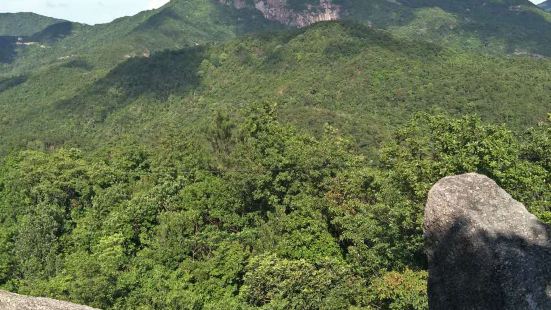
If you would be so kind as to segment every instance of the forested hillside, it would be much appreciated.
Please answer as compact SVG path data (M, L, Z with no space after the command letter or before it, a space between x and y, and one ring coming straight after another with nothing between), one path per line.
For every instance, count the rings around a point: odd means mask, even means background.
M237 7L242 7L244 3L249 3L248 7L256 6L267 18L285 23L304 24L317 19L335 18L355 21L378 28L383 28L402 38L421 40L433 42L458 49L481 51L487 53L521 53L551 55L551 33L550 28L551 16L539 9L528 0L493 1L470 0L464 1L442 0L399 0L395 1L381 0L348 0L318 1L296 0L292 1L278 0L255 0L247 2L240 0L225 0L220 2L232 3Z
M45 29L47 27L57 23L62 22L62 20L47 17L32 13L0 13L0 36L30 36Z
M4 288L26 294L44 295L105 308L142 309L233 309L263 307L279 309L346 309L353 307L396 309L426 309L426 261L423 253L421 222L424 199L431 184L443 176L475 170L490 176L543 219L551 220L549 170L549 123L539 125L518 138L503 126L486 125L474 116L457 119L420 114L399 130L382 146L379 158L365 157L356 151L356 143L328 125L318 139L278 121L271 105L253 105L243 120L236 121L224 112L214 112L208 119L210 124L201 128L207 135L192 135L175 127L155 148L120 139L117 146L106 146L95 152L84 152L74 149L58 149L54 151L26 151L7 157L0 170L0 221L0 282Z
M426 262L422 239L422 212L429 187L443 176L475 171L490 177L544 221L551 224L551 105L550 16L526 1L365 1L339 0L331 4L342 6L342 21L321 22L299 29L266 14L250 2L177 0L161 8L96 26L61 21L28 34L18 45L15 36L0 37L0 288L23 294L49 297L109 309L427 309ZM297 0L283 3L287 14L312 14L318 2Z
M313 19L320 11L316 1L305 0L283 1L255 0L249 3L238 0L173 0L162 8L119 19L111 23L92 27L74 23L63 23L46 30L45 36L33 36L26 40L41 43L33 46L22 46L17 49L17 57L0 59L0 76L11 76L34 70L42 65L54 65L65 58L80 57L87 58L96 65L109 68L125 59L167 49L177 49L212 42L224 41L247 33L288 28L287 22L289 17ZM376 0L340 0L336 1L323 1L319 3L332 3L332 8L339 7L338 13L328 10L327 14L334 13L336 18L352 21L373 27L385 29L399 38L426 41L461 50L476 51L493 54L506 54L551 55L551 15L539 9L527 0L517 0L504 3L500 1L444 1L406 0L398 1ZM39 16L32 15L20 28L29 36L45 29L37 27ZM0 15L0 25L14 25L11 15ZM23 20L26 15L16 15ZM48 48L39 48L41 44Z
M54 66L65 60L75 58L84 59L95 66L108 69L129 58L146 55L153 52L199 45L209 42L224 41L252 31L261 31L266 28L277 29L282 26L265 20L256 10L245 9L238 11L230 7L221 5L214 1L192 0L176 0L159 9L143 12L135 16L120 18L108 24L89 26L76 23L58 24L30 37L25 41L37 42L41 45L21 46L18 50L18 57L9 62L5 62L0 76L11 76L36 70L42 66ZM40 48L42 44L47 48Z
M460 1L434 0L364 1L344 0L350 3L350 18L370 21L374 26L386 28L401 38L425 40L460 49L481 51L487 53L521 53L551 55L551 15L540 10L528 0L522 0L500 1L496 0L486 1L474 0Z
M69 59L28 76L24 75L2 81L3 89L0 95L0 106L6 112L0 122L2 153L13 147L51 148L67 143L87 148L119 139L122 134L136 137L154 144L160 129L168 125L186 124L190 127L200 124L214 107L223 107L237 112L254 102L278 102L282 117L313 133L321 132L325 123L334 124L360 141L360 146L366 150L387 137L390 129L408 120L413 113L421 111L441 111L453 114L478 113L487 121L508 123L511 129L520 130L545 119L551 100L551 62L545 59L535 60L528 57L495 57L469 53L460 53L430 44L396 40L386 33L356 24L324 23L306 29L244 38L221 45L208 45L130 59L108 72L81 58Z

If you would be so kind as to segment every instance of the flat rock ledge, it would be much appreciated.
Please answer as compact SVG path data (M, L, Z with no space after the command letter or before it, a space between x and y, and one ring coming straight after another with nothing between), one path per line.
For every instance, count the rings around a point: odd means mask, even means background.
M3 291L0 291L0 309L3 310L99 310L97 309L86 306L79 305L67 302L55 300L47 298L34 297L30 297Z
M551 309L551 255L550 228L528 212L525 206L515 200L487 176L471 173L457 176L446 177L435 184L429 193L425 210L424 229L425 246L429 264L429 278L428 289L430 309Z

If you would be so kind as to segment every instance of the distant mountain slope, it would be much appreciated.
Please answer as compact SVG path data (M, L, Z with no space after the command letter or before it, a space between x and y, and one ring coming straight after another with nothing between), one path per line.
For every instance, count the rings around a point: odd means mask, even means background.
M134 16L117 19L111 23L92 26L83 25L74 23L65 23L52 26L28 39L39 41L49 48L25 47L19 50L18 58L4 70L5 75L13 75L30 70L42 65L52 65L69 58L84 59L93 65L108 68L128 58L145 55L165 49L174 49L227 40L242 34L270 29L279 29L283 27L277 23L268 21L257 11L253 9L237 10L231 7L221 5L215 1L191 0L181 0L172 2L157 10L145 11ZM62 36L64 40L51 40Z
M374 27L387 29L400 37L430 41L462 49L478 50L494 53L533 53L551 56L551 15L543 12L528 0L492 1L472 0L461 1L451 0L285 0L255 0L247 2L240 0L219 0L220 2L239 8L257 8L266 18L295 26L304 26L320 20L346 19L361 22Z
M465 1L437 0L253 0L174 0L157 10L143 12L135 16L122 18L108 24L90 26L67 22L53 25L25 39L39 44L4 48L1 54L11 55L0 60L0 76L15 76L44 65L53 65L69 58L84 60L92 65L108 69L126 59L168 49L176 49L208 43L224 41L246 33L305 26L315 22L338 19L351 20L373 27L386 29L395 36L403 39L427 41L458 49L479 51L495 54L534 54L551 56L551 14L543 12L527 0L493 1L469 0Z
M538 5L539 7L546 11L551 12L551 0L550 0L543 2Z
M47 17L32 13L0 13L0 36L29 36L43 30L47 27L63 21L58 19Z
M0 119L0 143L6 146L23 146L35 140L54 145L85 140L82 135L95 136L100 132L116 138L115 132L138 132L160 120L158 107L176 101L168 117L186 123L189 117L200 120L202 116L192 113L180 116L181 107L226 103L230 105L275 98L285 104L289 118L316 123L310 129L314 130L325 117L336 117L349 132L373 141L387 132L388 123L407 118L405 114L432 108L460 113L466 111L476 112L491 120L508 122L513 128L523 128L545 115L550 92L545 88L549 83L550 61L536 58L531 53L547 54L551 40L545 40L551 31L547 19L549 15L523 0L516 0L507 6L499 2L405 0L397 1L375 0L362 1L342 0L338 2L297 0L286 2L255 0L256 4L226 0L174 0L162 8L119 19L109 24L90 26L74 23L57 23L14 44L14 37L0 38L0 107L5 113ZM298 33L294 30L248 37L222 45L214 42L226 41L247 33L290 28L312 21L336 18L349 20L342 23L315 26ZM361 84L350 84L350 77L370 73ZM530 56L501 58L502 52L514 52ZM526 19L525 28L514 29L507 22L517 25ZM481 50L490 51L494 56L478 55ZM373 30L374 25L385 28L383 32ZM315 88L323 81L330 81L321 88ZM365 83L380 83L368 89ZM533 29L541 29L538 40ZM173 54L162 50L183 50ZM371 120L368 126L358 118ZM386 81L392 75L396 80Z
M417 111L444 111L454 114L477 113L488 121L505 122L512 128L520 130L536 123L548 113L551 93L546 87L551 84L551 61L544 59L537 60L530 57L496 57L444 49L434 44L396 40L386 33L353 23L336 22L316 25L296 31L244 37L222 44L192 47L177 51L168 51L129 59L107 73L80 59L61 59L58 64L34 73L0 81L0 110L5 111L0 120L0 154L12 147L55 146L67 143L87 148L115 141L122 136L133 137L145 143L155 143L170 127L191 130L206 120L212 109L223 108L239 113L253 103L264 102L280 103L281 116L307 131L322 132L325 124L331 124L356 137L362 148L368 149L385 138L390 129L406 120Z

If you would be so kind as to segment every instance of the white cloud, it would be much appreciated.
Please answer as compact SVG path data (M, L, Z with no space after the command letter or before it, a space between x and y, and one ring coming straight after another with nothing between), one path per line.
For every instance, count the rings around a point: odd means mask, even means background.
M171 0L149 0L149 9L155 9L160 7L169 2Z

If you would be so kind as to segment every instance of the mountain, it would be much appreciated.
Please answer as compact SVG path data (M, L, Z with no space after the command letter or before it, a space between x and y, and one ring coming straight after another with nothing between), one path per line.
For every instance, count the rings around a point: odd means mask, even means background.
M321 0L317 1L305 0L254 0L253 3L240 0L219 0L237 8L256 8L268 19L294 26L305 26L317 21L339 19L356 21L378 28L386 29L398 36L411 39L420 39L461 49L478 50L495 53L533 53L551 56L551 15L542 12L528 0L496 1L471 0L465 1L441 0L338 0Z
M255 0L251 2L240 0L173 0L162 8L119 19L109 24L90 26L66 22L41 30L45 32L26 39L31 45L12 46L2 53L13 56L4 57L1 76L14 75L45 65L52 64L68 57L79 57L101 66L110 67L128 58L166 49L176 49L213 42L225 41L243 34L294 27L303 27L319 21L346 20L362 23L371 27L385 29L395 36L403 39L427 41L453 48L496 54L522 54L551 55L551 15L540 10L528 0L515 0L511 2L471 0L467 1L389 0L321 0L317 1L307 0Z
M545 1L541 3L538 6L544 10L547 11L551 11L551 1Z
M157 10L145 11L134 16L117 19L111 23L92 26L68 22L53 25L25 39L27 43L39 43L34 45L21 45L17 52L17 58L4 63L3 75L11 75L35 69L40 66L53 65L64 59L73 58L85 59L89 62L105 68L109 68L129 58L167 49L174 49L227 40L246 33L260 31L264 29L280 29L281 25L265 20L259 12L247 9L237 10L231 7L223 6L213 1L181 0L172 2Z
M58 19L43 16L33 13L0 13L0 36L29 36L43 30L47 27L63 21Z
M54 26L65 22L61 20L47 17L32 13L0 13L0 65L13 62L16 58L18 54L18 50L20 50L27 38L50 27Z
M478 113L489 121L506 122L516 130L535 124L545 116L551 94L544 86L551 80L551 60L526 57L500 57L454 51L429 43L397 40L386 32L353 23L334 22L314 25L300 30L250 36L223 44L200 46L130 58L108 72L82 58L69 58L29 75L23 75L1 81L0 106L5 113L0 125L0 145L23 147L30 144L53 146L69 143L87 148L123 135L152 139L159 133L155 128L168 123L181 123L192 129L203 121L210 110L216 107L225 107L238 113L252 102L275 100L280 103L281 115L298 126L319 133L326 122L334 124L357 138L367 151L383 139L394 126L403 122L414 112L437 110L455 114Z
M117 140L114 128L132 136L147 135L145 123L156 124L166 116L154 114L155 105L143 104L152 98L162 106L178 98L182 106L188 106L198 98L207 106L224 102L228 105L240 98L243 102L269 99L274 86L280 88L283 114L295 123L311 122L313 131L320 131L324 120L336 123L361 140L366 149L384 138L392 128L417 111L428 111L433 108L460 114L469 111L481 114L486 120L507 122L514 129L523 129L544 117L548 94L537 86L549 80L548 61L513 47L526 44L534 25L542 26L538 40L532 45L544 48L551 40L545 40L549 24L545 19L547 15L528 3L518 0L513 6L475 1L458 2L403 1L399 3L386 1L259 1L254 2L175 0L161 8L122 18L108 24L92 26L68 22L56 23L19 41L13 37L0 38L0 91L0 105L7 111L0 124L1 141L4 147L0 152L34 143L49 145L77 143L82 147L93 146L98 136L105 134ZM362 65L360 72L382 75L386 64L395 64L395 70L402 68L392 57L398 57L394 49L383 49L384 44L404 48L403 62L415 68L418 55L425 55L428 77L423 79L422 70L399 74L393 84L367 91L365 85L350 84L348 91L334 90L330 83L314 90L307 87L319 83L309 78L319 75L338 84L355 65L344 62L348 54L363 59L371 59L376 66ZM291 42L298 42L291 49L301 50L296 28L308 28L299 38L316 33L320 39L303 42L304 46L315 45L311 52L290 52L284 60L278 61ZM487 39L507 46L520 55L511 59L504 57L497 45L482 43ZM342 29L310 25L315 21L343 19ZM278 80L266 69L271 62L282 64L274 70L294 83ZM311 59L330 59L343 70L334 72L330 66L321 66ZM422 92L409 89L415 79L425 81L422 88ZM345 106L330 102L335 93L347 100ZM450 62L455 58L468 61L460 68L452 68ZM188 122L187 116L171 111L174 121ZM514 28L507 39L503 37L507 22L511 22ZM243 46L239 56L226 52L235 45ZM516 31L524 32L527 36L520 41L512 40ZM372 41L357 36L358 31L379 38ZM237 58L236 67L222 66L227 59ZM438 92L427 91L444 80L451 84L437 88ZM347 43L329 37L329 33L346 38ZM367 116L374 121L368 126L359 121ZM450 87L455 90L449 95L437 93ZM442 67L457 74L449 79ZM371 48L379 48L379 55L365 52ZM499 86L479 89L490 81ZM250 59L265 59L248 67ZM531 16L533 21L519 26L522 21ZM275 46L279 51L265 50L265 46ZM497 109L496 97L505 108ZM191 117L202 121L203 114ZM136 119L122 122L119 117ZM486 76L484 66L493 73ZM251 76L256 76L255 84L249 81ZM173 55L163 50L179 51ZM218 45L233 39L233 43ZM371 98L363 103L359 98ZM260 35L248 37L256 31ZM431 57L437 50L439 57ZM318 67L317 75L311 74Z
M551 59L547 57L549 14L524 1L326 0L175 0L160 8L97 26L68 22L55 23L26 36L2 36L0 45L0 289L30 296L42 296L108 309L427 309L427 260L423 246L423 210L430 187L443 176L477 172L491 178L544 222L551 223L550 143Z

